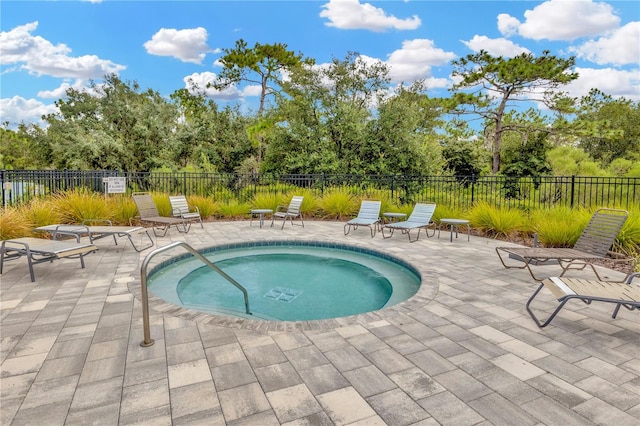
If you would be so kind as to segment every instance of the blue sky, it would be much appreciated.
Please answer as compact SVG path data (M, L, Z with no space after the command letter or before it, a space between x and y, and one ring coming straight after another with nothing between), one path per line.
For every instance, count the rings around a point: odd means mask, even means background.
M221 49L230 48L242 37L251 47L255 44L285 43L289 49L315 59L319 66L335 58L343 59L349 51L388 63L394 83L425 79L430 96L446 96L450 84L451 61L483 49L495 56L510 57L527 51L539 56L544 49L559 57L577 56L576 69L581 77L565 89L575 96L585 95L594 86L611 95L640 101L640 7L637 0L613 1L574 0L526 1L441 1L433 0L385 1L343 0L299 1L225 1L219 0L183 1L57 1L1 0L0 5L0 123L39 123L40 115L55 112L54 102L63 97L66 87L85 88L91 79L98 84L106 73L117 73L122 80L137 81L142 89L151 88L166 96L195 80L202 88L221 71L216 61L222 54ZM221 93L210 90L208 94L223 106L228 102L238 102L248 111L256 109L258 89L248 86L238 86Z

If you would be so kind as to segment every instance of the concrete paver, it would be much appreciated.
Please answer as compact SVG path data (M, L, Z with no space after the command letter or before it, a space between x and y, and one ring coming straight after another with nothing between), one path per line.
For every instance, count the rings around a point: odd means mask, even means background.
M637 425L640 421L640 315L624 309L612 320L612 305L570 302L547 329L537 328L523 306L537 286L526 271L504 269L493 249L502 242L472 236L470 241L424 238L413 244L398 235L390 239L370 238L366 229L344 236L341 222L305 221L305 227L250 227L248 221L206 223L204 229L195 226L187 235L173 232L157 240L156 248L181 240L198 249L225 244L266 241L311 240L332 244L347 244L395 255L412 264L421 274L424 282L417 296L396 306L368 314L318 321L284 322L229 318L178 308L150 295L151 347L140 347L143 338L139 267L150 250L137 254L129 244L114 245L107 239L98 241L99 251L86 257L86 269L78 269L76 259L36 265L37 282L31 283L25 261L9 261L0 280L0 424L35 425L219 424L224 425L375 425L588 424ZM534 309L550 311L554 298L542 293ZM179 249L156 256L151 265L185 252ZM620 273L601 269L604 275L619 279ZM571 276L592 276L586 271L571 271Z

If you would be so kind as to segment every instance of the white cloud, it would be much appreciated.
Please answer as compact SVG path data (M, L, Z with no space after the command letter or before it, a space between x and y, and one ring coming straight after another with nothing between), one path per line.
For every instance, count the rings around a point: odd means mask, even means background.
M383 9L375 7L368 3L361 4L358 0L331 0L322 6L324 10L320 13L320 17L330 20L324 25L335 27L341 29L362 29L374 31L383 31L387 29L408 30L412 30L417 28L421 25L421 21L419 17L415 15L410 18L402 19L396 17L392 15L387 15Z
M46 105L39 101L34 99L25 99L19 96L15 96L12 98L4 98L0 99L0 109L2 112L2 122L9 122L9 128L13 129L17 128L17 125L23 122L27 124L33 123L42 126L45 124L40 118L44 115L58 112L58 108L54 104Z
M169 56L177 58L184 62L200 64L210 50L206 42L208 37L207 30L201 27L181 30L162 28L153 36L151 40L147 41L143 45L149 54L160 56Z
M595 2L591 0L549 0L524 13L525 20L522 24L515 18L505 14L498 16L498 25L503 34L508 35L513 34L516 28L519 35L534 40L563 40L568 41L583 37L591 37L604 33L617 27L620 22L620 18L614 14L612 6L603 2Z
M517 34L520 23L518 19L511 16L503 13L498 15L497 20L497 25L500 33L507 37Z
M493 39L483 36L475 35L470 41L462 41L468 48L475 52L478 52L483 49L493 56L500 56L510 58L525 53L531 53L529 50L516 44L509 40L503 38Z
M393 82L407 82L419 79L426 79L431 75L431 66L445 65L457 57L455 54L435 47L434 41L426 39L405 40L402 44L402 48L394 51L388 57L386 62L390 68L390 76Z
M595 40L589 41L578 47L571 48L570 51L574 52L578 57L586 59L600 65L606 64L619 65L636 64L640 63L640 21L636 21L627 24L608 35Z
M7 32L0 32L0 60L3 65L14 64L20 64L12 70L24 69L36 75L44 75L63 78L69 78L90 79L101 78L106 74L117 73L127 68L122 65L116 64L111 61L101 59L95 55L86 55L78 57L69 56L71 49L63 44L54 45L47 40L39 36L34 36L30 34L38 28L38 22L33 22L19 26Z
M185 86L190 93L195 94L203 93L206 97L221 100L227 100L225 101L240 99L242 96L242 92L238 90L236 86L232 85L221 91L216 89L212 86L207 88L208 84L213 84L216 79L216 74L211 72L205 72L201 73L194 73L184 78Z
M628 70L621 70L609 68L600 69L588 68L576 68L575 70L579 75L578 79L563 87L562 90L569 92L573 96L579 97L587 95L592 88L596 88L609 95L616 97L624 97L636 101L640 101L640 69Z
M72 88L78 91L90 93L95 95L96 93L89 85L89 81L87 80L78 79L72 85L67 82L63 82L58 88L51 90L45 90L37 92L37 96L41 98L52 99L62 99L66 98L66 94L67 90Z

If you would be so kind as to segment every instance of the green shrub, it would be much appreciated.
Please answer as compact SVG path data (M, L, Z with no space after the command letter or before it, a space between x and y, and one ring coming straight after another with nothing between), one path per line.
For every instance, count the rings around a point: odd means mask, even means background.
M91 192L86 189L75 189L54 194L51 198L52 205L63 223L80 223L86 219L110 219L114 217L113 205L104 198L104 195L95 192Z
M0 239L3 240L23 237L32 235L33 223L29 220L28 215L23 212L21 208L8 207L7 209L0 209Z

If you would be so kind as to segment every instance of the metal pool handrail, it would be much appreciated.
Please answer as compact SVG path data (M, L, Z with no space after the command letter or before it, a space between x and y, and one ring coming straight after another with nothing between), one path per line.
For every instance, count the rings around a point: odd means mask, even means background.
M147 267L151 259L156 255L160 253L175 248L173 247L182 246L194 256L200 260L236 287L243 292L245 308L247 314L251 314L249 307L248 294L245 288L218 267L189 245L187 243L178 241L156 249L148 254L143 261L140 269L141 283L142 312L143 320L144 340L139 345L146 347L154 344L154 340L150 338L149 309L147 283Z

